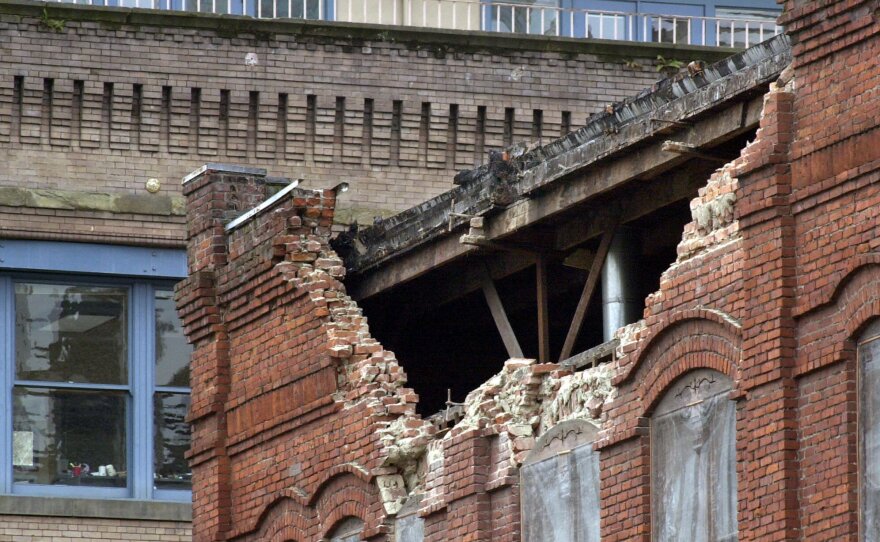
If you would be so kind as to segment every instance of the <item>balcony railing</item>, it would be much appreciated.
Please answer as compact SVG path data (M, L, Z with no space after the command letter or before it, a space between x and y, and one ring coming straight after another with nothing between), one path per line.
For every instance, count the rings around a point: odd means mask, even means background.
M783 29L770 19L753 19L667 15L646 13L631 13L568 8L549 5L469 0L55 0L67 3L251 16L258 18L286 18L395 25L402 26L524 34L577 38L585 38L710 46L747 47L781 33Z

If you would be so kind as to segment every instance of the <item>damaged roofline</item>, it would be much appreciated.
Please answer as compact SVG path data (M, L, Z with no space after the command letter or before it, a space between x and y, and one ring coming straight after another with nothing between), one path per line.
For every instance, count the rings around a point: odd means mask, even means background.
M778 76L791 61L790 40L783 34L709 67L700 73L669 83L614 107L612 111L593 116L587 126L537 149L520 153L509 161L491 163L459 175L460 186L357 233L345 258L350 273L360 279L353 284L352 295L357 299L363 299L471 251L474 247L460 245L452 236L453 231L467 222L469 217L497 213L506 226L501 232L487 224L487 233L505 234L561 211L670 161L682 159L678 156L653 149L641 149L632 156L644 169L606 160L613 155L642 145L677 129L676 138L698 148L756 125L760 114L760 100L753 99L755 92ZM420 257L413 269L403 269L401 260L420 246L441 241L444 246L435 254ZM601 167L615 170L617 181L595 180L588 187L583 182ZM729 119L703 115L710 110L738 105L744 102L738 116L732 112ZM697 120L708 127L698 134L693 122ZM382 280L374 278L377 274L386 274ZM562 178L572 181L561 186ZM555 199L548 203L541 199Z

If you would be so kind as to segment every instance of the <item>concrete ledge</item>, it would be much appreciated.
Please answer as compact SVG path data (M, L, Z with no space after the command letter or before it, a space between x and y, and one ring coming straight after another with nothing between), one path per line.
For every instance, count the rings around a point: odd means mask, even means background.
M173 196L156 194L89 192L70 190L43 188L32 189L18 186L0 186L0 206L83 211L104 212L119 214L132 214L170 216L185 216L185 199L181 196Z
M192 522L192 504L166 501L146 501L111 499L92 499L6 495L0 495L0 515L18 515L93 518L130 519L153 521L167 521Z
M361 47L366 42L400 43L412 49L432 49L436 55L444 55L450 52L484 52L502 55L514 52L530 51L575 54L583 53L622 59L666 57L684 60L701 59L712 63L740 50L731 48L652 43L499 33L493 32L451 30L416 27L290 19L258 19L246 16L213 14L139 8L90 6L53 2L38 2L27 0L0 0L0 13L19 15L40 19L46 16L61 22L97 22L114 29L123 27L184 28L214 31L220 36L229 38L246 35L267 41L274 35L295 35L303 40L336 44L343 43Z

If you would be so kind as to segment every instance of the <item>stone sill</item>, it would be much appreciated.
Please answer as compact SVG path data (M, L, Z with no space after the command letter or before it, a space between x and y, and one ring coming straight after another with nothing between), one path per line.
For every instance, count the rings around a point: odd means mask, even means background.
M150 521L165 521L192 522L192 504L167 501L148 501L117 499L90 499L34 496L0 495L0 516L11 515L69 517L91 518L126 519Z

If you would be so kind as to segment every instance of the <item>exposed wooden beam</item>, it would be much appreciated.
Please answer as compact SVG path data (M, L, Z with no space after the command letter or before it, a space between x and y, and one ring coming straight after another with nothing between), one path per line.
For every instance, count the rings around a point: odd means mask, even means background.
M508 318L494 283L487 269L483 275L482 289L493 318L500 335L510 358L523 358L523 353Z
M617 227L616 220L608 228L603 235L596 255L593 260L589 274L576 309L560 355L560 361L566 360L570 356L584 319L588 305L600 277L604 263Z
M559 213L587 203L591 199L633 180L654 177L680 166L687 158L662 151L662 141L655 140L629 154L626 159L598 161L580 169L565 181L544 187L531 198L519 200L496 215L486 218L485 236L488 241L497 241ZM429 270L484 248L461 244L457 235L449 235L383 264L378 269L366 272L350 284L351 296L358 300L365 299L401 283L416 278ZM691 146L710 148L757 127L763 104L763 96L757 96L742 102L730 103L697 120L694 126L680 131L679 138Z
M549 315L548 314L548 295L547 264L545 256L539 255L536 261L537 314L538 334L539 358L540 363L550 363L550 358Z
M662 148L663 151L693 157L723 164L731 161L737 157L727 154L723 154L710 151L704 151L685 143L668 140L663 143Z

